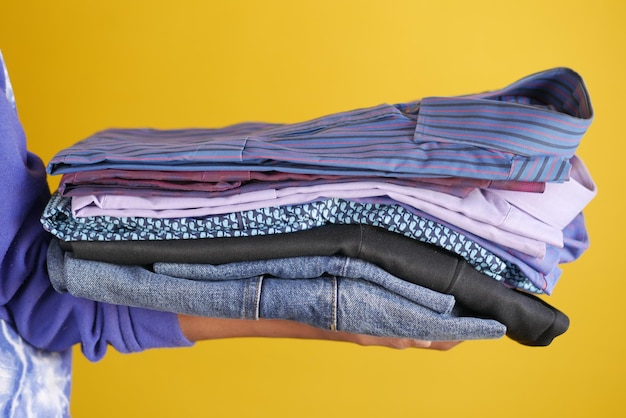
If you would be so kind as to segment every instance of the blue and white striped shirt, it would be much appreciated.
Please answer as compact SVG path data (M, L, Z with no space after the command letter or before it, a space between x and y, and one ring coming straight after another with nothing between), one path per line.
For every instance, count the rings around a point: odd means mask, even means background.
M582 79L576 72L566 68L556 68L531 75L497 91L458 97L429 97L418 101L393 105L387 104L330 115L297 124L245 123L217 129L198 128L175 130L135 129L111 129L99 132L61 151L49 162L48 173L55 174L106 168L157 170L241 170L304 173L372 175L391 177L461 177L494 180L509 180L538 182L567 180L571 166L569 160L574 154L593 117L589 96Z

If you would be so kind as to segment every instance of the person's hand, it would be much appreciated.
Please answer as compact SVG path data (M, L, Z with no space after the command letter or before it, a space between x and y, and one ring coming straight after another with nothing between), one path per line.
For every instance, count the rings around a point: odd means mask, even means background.
M294 321L267 319L254 320L211 318L183 315L179 315L179 322L183 333L189 340L194 341L213 339L241 337L295 338L300 339L311 339L337 341L353 343L364 346L379 346L397 349L416 348L426 348L438 350L448 350L459 344L461 341L453 341L435 342L405 338L379 337L338 331L324 330Z

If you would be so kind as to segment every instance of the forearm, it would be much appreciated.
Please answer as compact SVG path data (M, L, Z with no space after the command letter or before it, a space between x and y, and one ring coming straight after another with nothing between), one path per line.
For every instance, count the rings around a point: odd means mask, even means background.
M324 340L348 342L366 346L384 346L398 349L413 348L430 348L440 350L446 350L460 343L455 341L445 342L434 342L401 338L378 337L337 331L326 330L293 321L269 319L249 320L200 317L184 315L178 315L180 327L185 337L192 341L227 338L246 337L287 338Z

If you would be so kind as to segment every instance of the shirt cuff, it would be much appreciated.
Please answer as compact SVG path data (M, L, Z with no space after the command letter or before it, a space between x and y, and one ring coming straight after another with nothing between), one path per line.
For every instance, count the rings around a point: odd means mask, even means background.
M148 349L159 348L187 347L194 346L193 342L186 338L182 332L178 319L178 315L174 313L158 311L141 308L130 308L131 312L132 322L137 340L139 351Z
M418 115L415 140L441 141L471 145L524 156L551 156L565 158L571 158L591 123L593 112L587 90L581 77L568 68L556 68L529 76L500 90L473 95L453 97L428 97L421 101Z

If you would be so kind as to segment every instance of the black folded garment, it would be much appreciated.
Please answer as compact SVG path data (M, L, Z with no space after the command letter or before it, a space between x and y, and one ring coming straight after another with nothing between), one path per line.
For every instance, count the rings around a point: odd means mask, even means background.
M510 288L478 271L457 255L432 245L380 228L368 225L343 224L323 226L308 230L283 234L243 237L184 240L140 241L80 241L62 242L63 249L74 253L77 258L129 265L147 265L159 262L214 264L303 256L329 256L338 255L357 258L373 263L399 278L440 292L453 295L464 315L494 319L507 326L507 336L522 344L532 346L546 346L569 328L569 320L567 316L538 297Z

